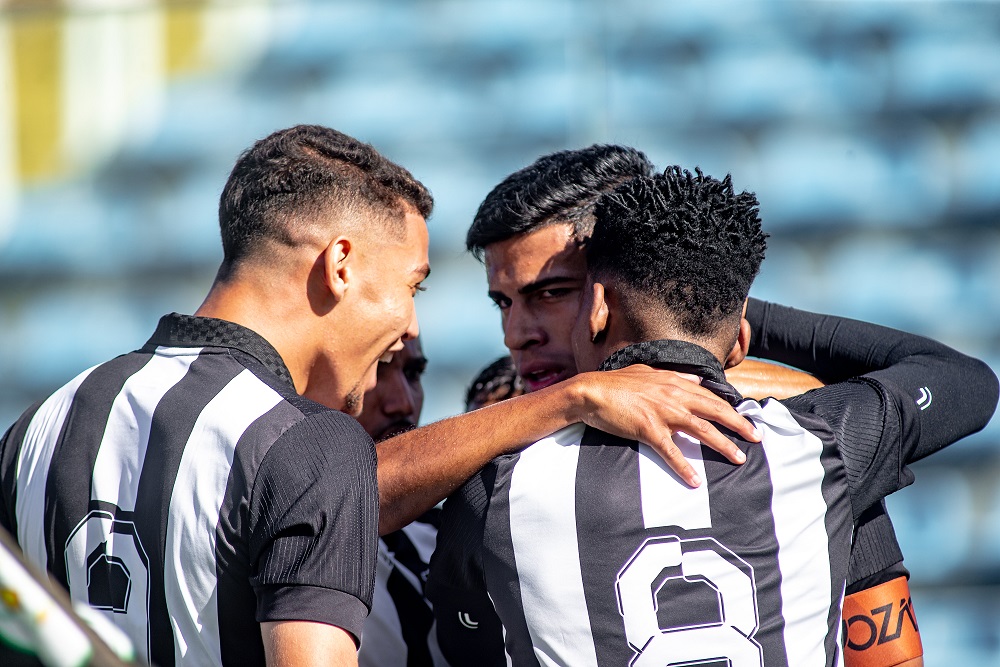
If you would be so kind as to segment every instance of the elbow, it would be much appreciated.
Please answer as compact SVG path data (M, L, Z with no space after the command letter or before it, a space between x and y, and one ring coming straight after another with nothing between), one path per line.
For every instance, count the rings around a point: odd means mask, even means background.
M970 394L975 398L971 402L976 409L970 417L974 417L974 425L970 433L974 433L984 429L991 419L1000 399L1000 382L994 371L985 362L972 358L966 378Z

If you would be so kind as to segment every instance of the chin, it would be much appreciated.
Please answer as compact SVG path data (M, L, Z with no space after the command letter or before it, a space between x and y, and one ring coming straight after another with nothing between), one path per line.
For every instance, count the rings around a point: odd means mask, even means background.
M348 393L344 400L343 408L341 408L341 411L357 419L361 414L363 409L364 395L356 389Z

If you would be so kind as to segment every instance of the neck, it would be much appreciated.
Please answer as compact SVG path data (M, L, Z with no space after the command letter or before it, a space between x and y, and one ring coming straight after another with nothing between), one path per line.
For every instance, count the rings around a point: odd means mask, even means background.
M270 343L281 357L290 373L297 392L302 394L309 382L309 370L314 363L309 354L316 346L311 343L314 318L303 317L301 298L292 287L290 281L272 279L250 272L242 272L235 276L231 274L226 280L216 280L202 304L194 315L220 319L236 323L251 329Z
M634 318L634 322L629 322L621 316L610 318L608 332L601 351L602 359L606 359L612 354L623 348L639 343L657 340L676 340L688 342L700 346L712 354L724 366L731 344L727 344L716 337L702 337L694 336L676 326L667 314L659 313L660 317Z

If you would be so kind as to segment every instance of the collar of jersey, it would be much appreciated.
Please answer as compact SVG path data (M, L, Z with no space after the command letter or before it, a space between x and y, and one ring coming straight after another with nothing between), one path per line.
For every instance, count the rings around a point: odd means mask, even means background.
M726 380L722 365L712 354L702 347L686 341L666 339L662 339L629 345L614 352L604 361L599 370L615 370L637 364L642 364L678 372L695 374L704 378L703 386L733 403L741 399L740 395Z
M241 325L220 319L172 313L161 318L155 331L144 349L154 349L159 346L172 347L225 347L239 350L255 358L267 369L283 381L294 387L289 371L279 354L264 338L252 330Z

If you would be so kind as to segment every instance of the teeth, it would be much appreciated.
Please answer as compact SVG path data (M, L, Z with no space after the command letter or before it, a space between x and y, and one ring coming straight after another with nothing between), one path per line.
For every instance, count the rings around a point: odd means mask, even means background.
M379 359L380 362L387 364L391 362L393 357L393 352L386 351Z

